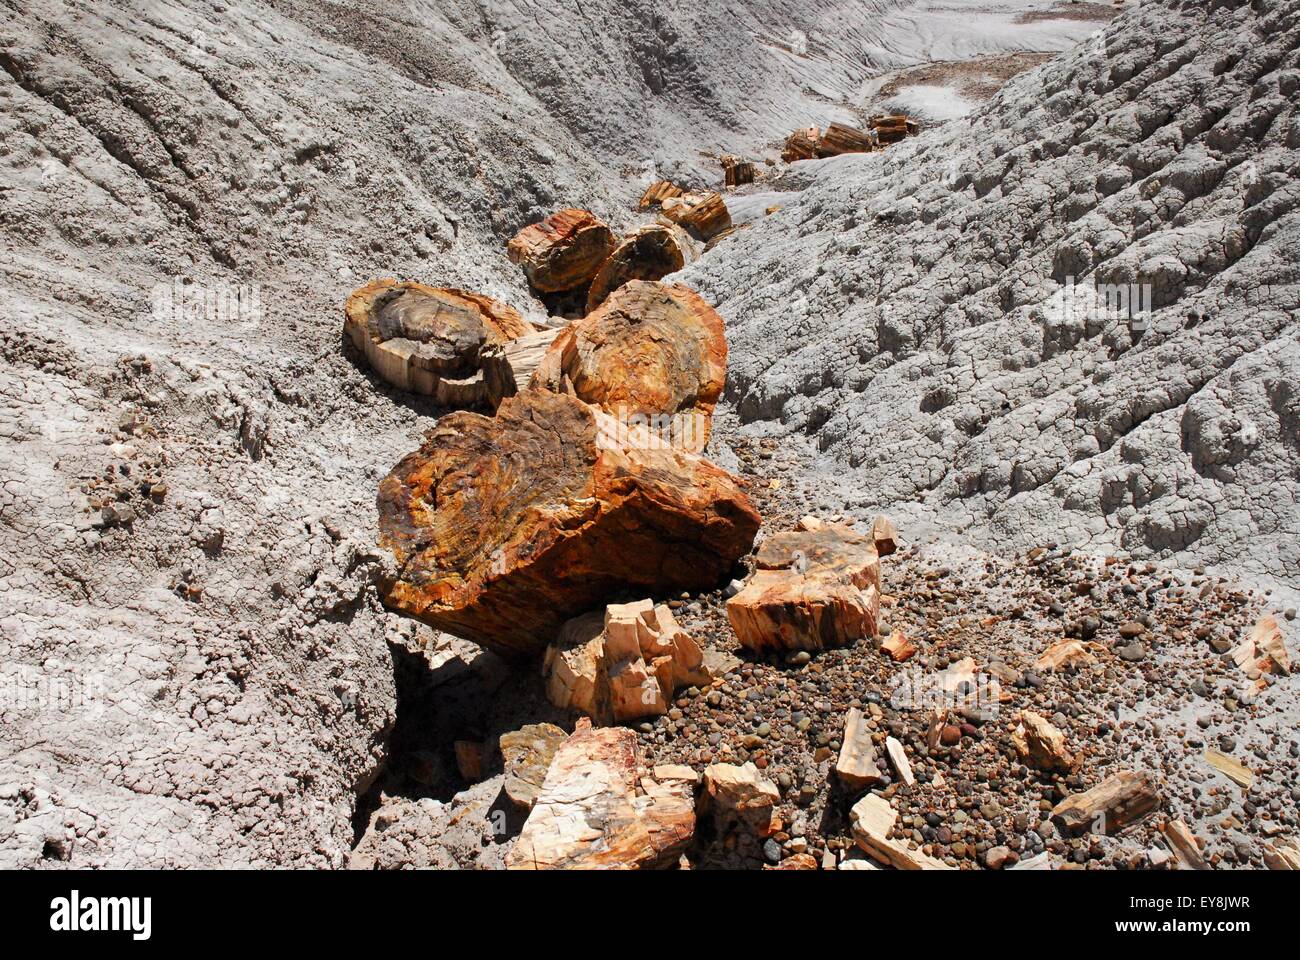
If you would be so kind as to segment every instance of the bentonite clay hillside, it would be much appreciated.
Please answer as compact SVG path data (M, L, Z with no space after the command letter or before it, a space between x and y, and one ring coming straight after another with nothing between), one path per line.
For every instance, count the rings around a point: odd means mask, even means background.
M1297 281L1300 3L1155 1L1110 5L1035 0L491 3L111 2L0 0L0 287L3 406L0 464L0 866L697 867L870 869L1296 866L1300 706L1291 674L1300 555ZM1099 288L1134 292L1117 312L1073 296Z

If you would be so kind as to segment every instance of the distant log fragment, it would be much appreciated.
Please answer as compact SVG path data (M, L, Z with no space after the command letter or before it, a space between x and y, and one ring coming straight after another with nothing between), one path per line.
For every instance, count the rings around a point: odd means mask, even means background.
M813 159L817 157L817 143L820 137L820 129L814 126L796 130L787 138L784 149L781 155L785 162L790 163L800 160Z
M702 240L707 240L731 227L730 215L720 194L714 192L706 194L686 194L682 196L665 200L661 207L664 215L674 222L681 224Z
M632 280L658 280L681 269L698 255L696 243L679 227L673 224L657 223L643 226L623 239L601 266L591 283L588 295L587 308L589 312L598 308L614 290Z
M502 403L495 418L458 411L443 418L427 435L422 448L404 458L381 483L378 498L380 544L393 553L398 573L381 588L384 602L394 610L507 655L541 654L567 619L633 590L649 596L713 588L751 547L760 519L734 477L692 453L658 448L634 435L625 448L604 441L620 432L607 415L572 396L527 389Z
M662 444L696 452L702 450L710 430L712 413L725 383L727 351L723 320L699 295L685 286L634 280L616 289L598 309L566 328L549 347L531 383L541 389L572 394L612 415L623 425L640 421Z
M650 185L644 192L638 204L639 209L646 210L661 205L664 200L675 197L680 197L685 191L680 187L668 180L658 180Z
M567 208L524 228L507 245L509 260L522 266L531 285L539 292L554 293L580 288L590 281L615 245L615 238L610 228L588 211Z
M724 184L728 187L736 187L754 182L756 171L753 163L732 155L725 155L720 159L724 170Z
M869 124L876 136L877 141L882 145L889 145L917 132L917 124L905 115L891 115L872 119Z
M433 396L448 406L467 407L483 403L487 394L482 362L484 352L533 332L532 326L510 307L479 294L381 278L353 292L345 305L345 333L383 379L403 390Z

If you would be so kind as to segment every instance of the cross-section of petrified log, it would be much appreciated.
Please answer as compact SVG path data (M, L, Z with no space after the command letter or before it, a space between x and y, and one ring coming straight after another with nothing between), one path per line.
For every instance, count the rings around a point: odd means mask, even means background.
M523 229L508 244L507 249L510 260L522 266L531 285L539 292L556 293L581 287L590 281L615 245L615 238L610 228L588 211L567 208Z
M640 210L646 210L660 205L666 199L681 196L684 192L682 188L667 180L660 180L651 184L644 192L638 204Z
M562 328L541 329L501 344L494 344L484 349L481 356L481 362L485 383L486 401L494 411L506 397L513 396L528 385L551 344L560 333Z
M422 448L404 458L380 484L378 500L380 543L395 556L397 574L383 585L383 599L390 608L504 654L541 654L567 619L632 591L649 595L713 588L751 547L760 519L734 477L693 453L657 447L634 436L626 448L602 441L619 433L606 414L574 397L529 389L503 402L495 418L460 411L444 417L427 435Z
M838 123L831 123L817 141L816 148L819 157L830 157L846 153L869 152L875 148L875 139L870 132Z
M623 239L602 265L591 283L588 295L587 308L589 312L599 307L612 292L631 280L657 280L682 268L697 256L697 245L683 229L673 224L657 223L643 226Z
M485 400L486 394L481 359L489 346L504 344L531 332L533 327L510 307L479 294L381 278L353 292L345 305L345 332L381 377L401 389L434 396L441 402L453 406L472 406Z
M715 192L704 194L693 193L665 200L661 207L663 214L671 220L684 226L701 239L707 240L731 227L731 217L720 194Z
M712 412L724 386L727 352L723 320L698 294L685 286L634 280L615 290L597 310L569 326L553 341L531 382L537 388L572 394L612 415L621 430L639 426L657 443L697 452L702 450L709 434Z
M817 142L820 136L820 131L817 126L797 129L787 138L784 149L781 155L783 160L788 163L800 160L813 159L817 157Z
M522 831L507 859L509 869L650 869L673 867L693 836L695 824L694 799L690 782L679 780L655 781L638 754L636 734L631 729L616 727L594 729L584 717L556 753Z
M819 650L826 647L843 645L876 633L879 615L880 577L878 556L872 539L845 526L828 523L816 530L782 532L766 541L756 557L758 569L743 590L726 602L728 617L741 645L758 651L789 649Z

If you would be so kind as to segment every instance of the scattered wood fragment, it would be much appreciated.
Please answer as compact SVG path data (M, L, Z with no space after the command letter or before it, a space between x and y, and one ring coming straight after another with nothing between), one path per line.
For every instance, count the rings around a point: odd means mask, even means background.
M719 192L706 193L693 193L667 199L661 205L662 212L666 217L688 229L700 239L707 240L722 232L731 228L731 218L724 201Z
M722 763L708 766L704 771L701 810L712 815L723 831L733 826L740 826L763 838L769 836L780 827L775 807L780 803L780 795L776 786L764 777L753 763L738 765Z
M1181 868L1193 870L1208 870L1209 866L1202 855L1199 842L1185 822L1179 818L1168 822L1160 827Z
M502 734L499 738L498 743L504 766L503 792L515 807L525 812L532 809L555 753L568 737L564 730L550 723L527 724L517 730Z
M1087 833L1114 834L1129 824L1149 815L1159 804L1160 798L1147 773L1123 771L1113 775L1090 789L1073 795L1058 804L1051 812L1050 817L1064 835L1077 836Z
M886 751L893 769L899 781L908 786L913 786L917 783L902 743L894 737L890 736L886 738Z
M1095 663L1096 658L1091 651L1103 649L1097 643L1085 643L1075 639L1065 639L1052 644L1034 663L1035 669L1055 671L1069 667L1078 667Z
M892 519L883 514L875 517L872 526L872 536L879 556L888 556L897 551L898 537L897 529Z
M638 204L639 209L647 210L661 205L663 201L670 198L682 196L685 191L680 187L668 180L658 180L651 184L644 192Z
M846 713L841 749L834 768L837 778L851 790L863 790L879 784L883 778L876 761L876 749L865 716L859 708L853 707Z
M1019 723L1012 735L1012 745L1023 763L1040 770L1066 772L1072 769L1075 761L1066 746L1064 734L1043 717L1031 711L1022 710L1019 715Z
M820 137L820 129L814 126L797 129L787 137L781 156L783 161L791 163L801 160L813 159L817 157L817 143Z
M851 830L857 844L871 856L900 870L951 869L948 865L917 850L910 848L905 842L889 837L897 818L897 814L886 800L878 795L869 793L856 803L850 811Z
M1266 845L1264 849L1264 858L1266 866L1271 870L1300 870L1300 844L1293 840L1285 843Z
M732 155L725 155L720 159L724 170L724 184L728 187L736 187L754 182L756 171L753 163Z
M831 123L823 134L817 139L816 146L817 156L825 158L848 153L870 152L876 148L876 140L871 132L838 123Z
M881 645L881 650L897 662L901 663L909 659L916 654L917 648L902 632L900 628L894 628L889 637L884 640Z

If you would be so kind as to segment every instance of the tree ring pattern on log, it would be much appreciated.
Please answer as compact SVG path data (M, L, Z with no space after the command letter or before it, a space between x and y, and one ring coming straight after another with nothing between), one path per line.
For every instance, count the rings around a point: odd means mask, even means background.
M651 281L632 281L614 291L599 309L568 327L553 341L532 380L535 387L558 392L569 392L617 418L693 415L691 424L675 424L682 432L678 446L698 452L707 440L712 413L725 385L727 350L723 320L696 292L684 286Z
M623 239L601 266L590 286L587 304L588 313L596 310L614 290L633 280L656 281L683 268L687 261L686 248L691 241L680 228L665 224L651 224L641 228Z
M473 403L483 399L479 356L486 346L505 343L532 331L532 326L513 308L481 295L454 289L431 287L420 283L381 279L356 290L347 300L345 328L354 345L364 353L377 374L401 389L438 396L445 402Z

